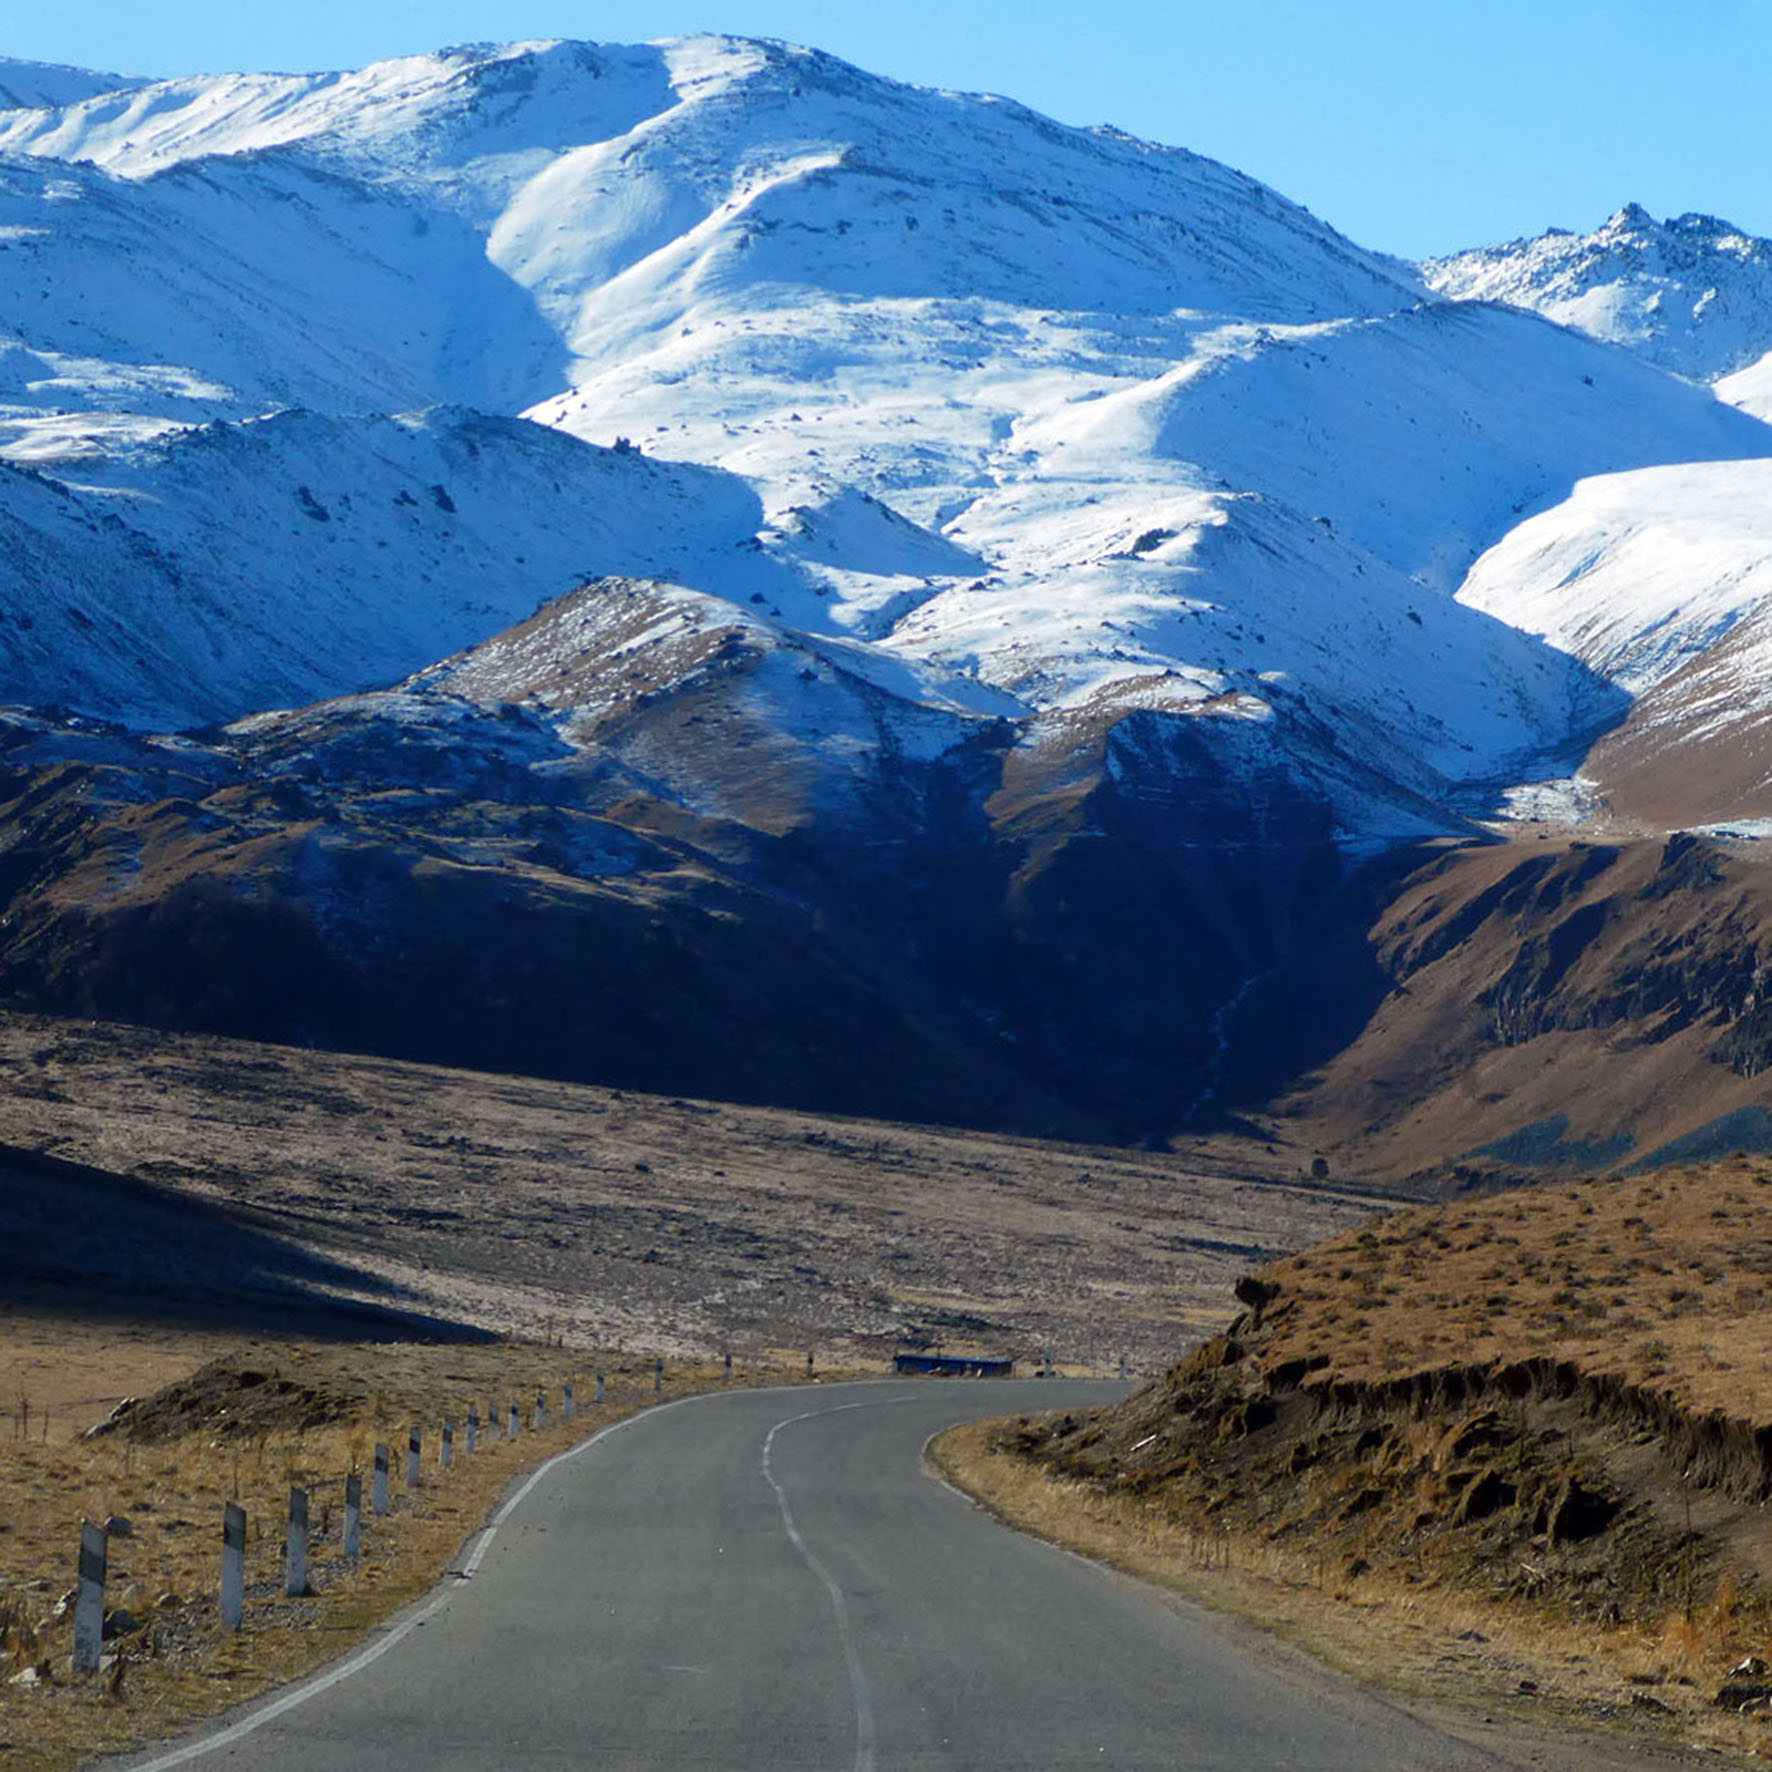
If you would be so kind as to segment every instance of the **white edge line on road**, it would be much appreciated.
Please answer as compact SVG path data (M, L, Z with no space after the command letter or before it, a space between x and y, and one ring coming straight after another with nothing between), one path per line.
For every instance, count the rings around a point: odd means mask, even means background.
M480 1532L472 1553L428 1602L387 1629L384 1635L345 1662L309 1680L232 1725L158 1757L135 1764L122 1763L128 1772L164 1772L241 1740L294 1709L356 1675L390 1651L442 1609L455 1596L457 1580L472 1576L479 1568L500 1529L541 1480L559 1466L591 1450L608 1437L633 1424L700 1399L702 1392L638 1411L604 1427L588 1439L545 1461L503 1502Z
M775 1496L788 1537L807 1566L827 1590L847 1665L856 1717L856 1750L853 1772L876 1772L876 1729L870 1690L849 1619L848 1605L841 1586L807 1545L796 1523L785 1490L774 1474L772 1456L776 1436L785 1428L808 1421L855 1410L916 1401L915 1394L887 1399L870 1399L802 1412L775 1422L764 1438L760 1459L762 1475ZM928 1457L928 1448L947 1428L938 1428L923 1442L919 1455L920 1466L932 1472L936 1481L974 1508L990 1516L991 1511L947 1480ZM1102 1566L1047 1540L1035 1539L1096 1569Z

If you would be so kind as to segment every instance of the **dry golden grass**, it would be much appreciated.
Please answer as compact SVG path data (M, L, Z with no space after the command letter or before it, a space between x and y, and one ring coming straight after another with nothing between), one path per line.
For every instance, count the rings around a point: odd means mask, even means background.
M1300 1548L1183 1519L1139 1496L1059 1476L1005 1448L1001 1423L974 1423L952 1430L933 1443L930 1456L942 1474L1009 1524L1254 1624L1335 1669L1388 1692L1450 1732L1507 1756L1510 1745L1562 1769L1665 1765L1662 1750L1680 1744L1733 1756L1772 1756L1772 1725L1711 1707L1720 1643L1772 1659L1772 1636L1743 1639L1732 1583L1724 1579L1689 1620L1676 1610L1656 1629L1625 1630L1578 1624L1467 1592L1416 1585L1380 1568L1349 1580L1343 1567Z
M43 1313L0 1302L0 1448L22 1436L57 1445L78 1437L126 1397L147 1395L213 1359L251 1345L238 1331L182 1327L124 1319Z
M0 1440L0 1681L0 1752L17 1772L62 1772L92 1756L162 1737L324 1663L431 1586L518 1473L655 1400L653 1361L518 1343L471 1345L305 1345L234 1338L224 1351L229 1370L248 1368L314 1392L356 1399L342 1417L304 1431L293 1424L232 1436L205 1419L167 1440L141 1444L116 1432L97 1439L53 1437ZM54 1617L55 1604L71 1586L81 1520L125 1515L133 1532L112 1538L107 1603L136 1613L144 1628L122 1640L125 1665L95 1679L70 1678L71 1617ZM391 1444L393 1511L372 1518L365 1477L362 1558L353 1568L341 1555L343 1483L349 1469L367 1470L377 1440ZM223 1502L237 1499L249 1516L246 1617L238 1635L222 1631L216 1601ZM312 1491L311 1599L283 1596L281 1546L290 1484ZM522 1433L486 1437L469 1460L462 1425L469 1407L521 1402ZM667 1363L666 1399L723 1383L719 1364ZM733 1383L786 1383L806 1376L803 1354L736 1369ZM423 1434L424 1471L416 1492L404 1486L407 1428L416 1424ZM456 1422L456 1466L438 1469L439 1423ZM162 1378L195 1350L177 1334L159 1352ZM559 1420L561 1385L574 1379L580 1411L571 1425ZM537 1388L548 1396L551 1424L531 1430ZM45 1668L50 1678L33 1688L10 1682L25 1667ZM78 1358L59 1377L74 1389L91 1381ZM135 1361L145 1370L154 1338L143 1330ZM608 1375L608 1401L593 1403L598 1368ZM37 1373L41 1396L53 1395L47 1372ZM200 1337L205 1353L228 1337ZM71 1332L77 1347L94 1326Z
M1331 1239L1263 1271L1282 1290L1269 1314L1264 1362L1326 1353L1329 1363L1320 1380L1377 1381L1418 1370L1549 1356L1664 1392L1689 1411L1718 1411L1758 1423L1772 1420L1772 1210L1772 1162L1755 1158L1631 1179L1599 1179L1403 1211Z

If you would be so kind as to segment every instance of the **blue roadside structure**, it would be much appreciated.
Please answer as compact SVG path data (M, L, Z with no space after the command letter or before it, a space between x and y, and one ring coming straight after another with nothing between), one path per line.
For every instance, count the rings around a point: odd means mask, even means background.
M900 1353L895 1356L894 1371L900 1374L999 1378L1012 1376L1015 1362L1012 1358L909 1353Z

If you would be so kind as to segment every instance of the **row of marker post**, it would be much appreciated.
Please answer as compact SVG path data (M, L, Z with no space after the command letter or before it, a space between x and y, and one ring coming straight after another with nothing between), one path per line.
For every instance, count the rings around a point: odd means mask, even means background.
M102 1653L109 1533L104 1525L87 1522L82 1527L72 1664L74 1673L98 1672ZM247 1515L237 1502L224 1504L219 1612L225 1629L239 1631L244 1616ZM284 1564L284 1590L289 1598L308 1594L309 1490L292 1485L289 1494ZM361 1554L363 1474L353 1469L346 1477L342 1545L344 1557L354 1562ZM369 1500L372 1516L383 1517L390 1511L391 1447L381 1442L374 1446ZM409 1493L422 1486L422 1434L416 1426L409 1431L406 1458L406 1486ZM441 1425L439 1463L442 1470L454 1467L456 1427L447 1419ZM471 1456L480 1446L481 1421L477 1408L468 1409L465 1426L465 1451ZM533 1430L540 1431L551 1422L545 1391L537 1389L531 1419ZM568 1382L561 1391L560 1420L571 1423L577 1413L574 1386ZM511 1399L506 1417L508 1437L515 1439L523 1429L520 1401ZM601 1405L607 1398L606 1376L596 1373L595 1402ZM654 1364L654 1395L663 1393L664 1361ZM488 1433L498 1432L499 1409L492 1405L485 1423ZM728 1355L725 1376L730 1379L731 1363Z

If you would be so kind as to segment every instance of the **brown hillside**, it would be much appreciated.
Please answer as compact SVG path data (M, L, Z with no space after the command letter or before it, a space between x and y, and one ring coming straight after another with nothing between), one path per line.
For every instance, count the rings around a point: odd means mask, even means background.
M1712 841L1688 834L1602 845L1547 833L1543 839L1445 849L1406 879L1365 934L1311 985L1317 999L1362 999L1370 1006L1341 1049L1279 1096L1270 1122L1281 1137L1328 1151L1336 1171L1389 1181L1523 1179L1724 1157L1738 1148L1772 1150L1772 1016L1761 983L1772 945L1772 870L1764 843Z
M1419 1607L1431 1595L1484 1602L1499 1620L1531 1618L1557 1629L1554 1657L1625 1707L1634 1687L1670 1711L1746 1706L1772 1714L1772 1675L1725 1679L1732 1665L1772 1644L1772 1553L1761 1512L1772 1490L1772 1164L1747 1160L1633 1180L1612 1178L1401 1212L1244 1277L1236 1289L1245 1311L1234 1326L1117 1409L1021 1426L1004 1444L1101 1495L1132 1498L1154 1519L1255 1548L1288 1578L1367 1608Z

